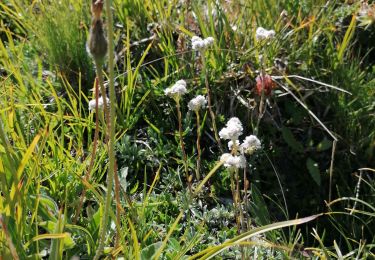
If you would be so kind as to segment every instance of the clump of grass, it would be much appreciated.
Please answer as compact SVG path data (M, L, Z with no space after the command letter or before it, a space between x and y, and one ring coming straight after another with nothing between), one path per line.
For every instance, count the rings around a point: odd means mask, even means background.
M45 58L46 62L45 66L49 66L58 73L67 78L72 84L77 92L78 90L77 84L80 77L82 80L82 90L87 95L94 78L93 64L86 50L86 41L88 33L89 15L88 16L89 4L85 1L56 1L48 4L43 2L38 2L31 6L26 3L19 3L24 10L23 16L28 18L28 20L24 20L25 26L32 32L31 36L35 47Z

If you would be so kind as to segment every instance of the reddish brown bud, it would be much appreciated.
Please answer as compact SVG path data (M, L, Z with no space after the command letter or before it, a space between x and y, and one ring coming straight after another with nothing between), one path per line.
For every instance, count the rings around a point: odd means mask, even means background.
M276 86L275 82L273 81L271 76L267 74L263 75L260 75L256 77L256 85L255 92L260 96L262 95L262 91L264 91L265 95L270 95L272 91Z

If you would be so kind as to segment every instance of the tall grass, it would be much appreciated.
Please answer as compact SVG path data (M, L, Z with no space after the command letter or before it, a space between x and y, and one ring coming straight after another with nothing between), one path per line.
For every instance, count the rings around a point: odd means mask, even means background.
M359 30L372 30L371 24L364 29L355 21L360 6L328 1L107 1L105 18L110 46L108 66L104 67L103 83L108 84L110 100L110 124L100 121L98 139L94 144L95 118L86 105L93 95L95 69L86 51L90 14L88 1L22 1L6 0L0 3L0 12L3 18L0 25L0 256L5 259L23 259L32 258L69 259L75 256L90 259L95 256L136 259L207 259L216 257L237 258L365 258L373 257L374 184L373 179L374 126L373 111L373 69L361 52L357 52L362 46L358 36ZM242 200L235 205L231 197L231 173L223 167L213 125L215 119L218 130L233 116L239 117L244 124L244 136L256 131L263 144L263 151L255 154L247 164L242 177L235 180ZM187 101L198 94L206 94L211 90L212 112L202 112L197 125L196 115L187 109ZM164 95L164 90L180 78L187 81L188 90L176 114L175 103ZM259 73L270 74L277 85L270 95L255 92ZM215 38L215 44L208 50L199 54L191 49L192 35ZM257 41L255 32L258 26L276 30L276 38L263 44ZM200 179L186 181L184 172L195 173L198 158ZM236 223L236 211L242 211L241 226ZM91 161L93 162L90 178L85 177ZM181 140L185 146L186 158L181 155ZM82 211L76 211L82 195ZM201 145L196 149L197 134Z

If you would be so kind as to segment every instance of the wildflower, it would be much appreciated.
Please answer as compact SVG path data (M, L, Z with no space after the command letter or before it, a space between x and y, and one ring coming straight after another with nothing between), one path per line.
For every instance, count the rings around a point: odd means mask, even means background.
M260 96L262 95L262 91L264 91L265 95L270 95L273 88L277 87L276 86L275 82L273 81L271 76L267 74L265 75L260 75L256 77L256 86L255 90L258 95Z
M260 149L261 147L261 143L259 139L254 135L249 135L251 136L247 136L242 144L240 145L241 149L242 152L250 155L254 153L255 151Z
M96 100L94 99L89 101L89 111L95 110L96 104ZM101 109L103 107L104 103L103 96L101 96L98 100L98 108ZM107 105L108 107L109 102L110 102L107 96L106 98L105 96Z
M186 85L186 84L185 80L178 80L174 85L164 90L166 91L164 91L165 95L166 95L173 98L178 98L183 95L187 92Z
M189 110L195 111L199 111L200 109L205 107L207 102L204 96L200 95L198 95L189 102L188 105Z
M229 153L225 153L220 157L220 161L223 162L225 167L227 168L236 169L241 168L245 168L246 164L246 159L243 155L235 156Z
M203 40L205 45L205 47L207 47L212 46L214 42L214 38L212 37L208 37Z
M201 39L203 38L197 36L193 36L192 39L192 48L193 50L197 50L201 51L214 44L214 38L212 37L208 37L204 39Z
M228 142L228 148L229 150L233 150L233 148L236 148L240 146L240 144L239 140L232 141L232 140Z
M258 41L271 39L274 38L275 34L275 31L273 30L267 30L261 27L258 27L256 31L256 38Z
M240 121L237 117L233 117L227 122L226 127L224 127L219 133L219 135L221 139L233 140L237 140L240 135L242 135L242 133L243 129L242 124Z
M199 50L204 48L204 43L202 39L203 38L201 38L197 36L193 36L192 39L192 49L195 50Z

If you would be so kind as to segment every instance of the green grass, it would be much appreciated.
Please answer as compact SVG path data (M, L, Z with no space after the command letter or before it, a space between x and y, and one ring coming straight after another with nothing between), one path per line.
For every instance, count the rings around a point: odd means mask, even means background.
M98 249L101 229L105 260L118 256L127 259L157 259L286 258L349 258L368 259L374 257L374 167L375 128L374 109L374 51L367 41L374 38L374 25L370 17L358 19L360 4L348 4L337 1L150 1L113 0L112 4L114 19L114 75L109 72L108 61L104 67L104 82L114 82L111 100L114 136L116 164L111 165L107 140L108 131L101 111L97 114L88 110L88 102L95 97L90 90L94 87L95 67L86 50L91 15L88 1L21 1L7 0L0 3L0 213L0 259L70 259L74 256L91 260ZM247 157L247 168L235 174L218 162L223 150L228 153L227 142L223 139L221 149L215 139L212 116L207 108L199 111L201 129L197 129L196 114L186 108L189 100L199 94L207 95L207 85L211 91L212 111L219 132L233 115L240 119L244 129L240 139L255 133L262 142L262 149ZM188 93L179 99L182 117L180 121L174 100L164 95L164 90L180 79L186 80ZM256 93L256 77L261 73L272 75L275 87L271 95ZM214 38L215 42L208 50L199 53L191 49L191 38L195 35ZM267 42L257 41L255 32L258 26L275 30L276 37ZM201 153L200 180L194 179L197 165L197 135L199 131ZM94 145L95 117L99 116L98 141ZM114 181L114 189L107 190L106 177ZM109 217L108 225L102 220L106 207ZM87 170L92 160L93 165L89 176ZM77 210L82 195L82 209ZM183 140L186 159L181 146Z

